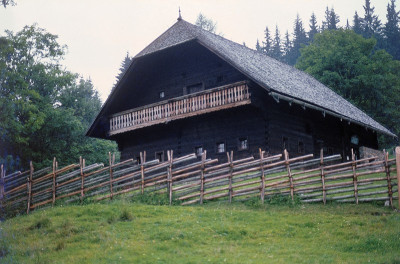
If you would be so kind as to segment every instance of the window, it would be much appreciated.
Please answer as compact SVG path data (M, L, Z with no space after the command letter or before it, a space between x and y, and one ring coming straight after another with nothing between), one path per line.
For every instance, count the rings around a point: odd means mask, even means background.
M358 145L359 143L359 139L357 135L353 135L351 138L351 143L355 145Z
M137 156L136 158L137 164L141 164L140 156Z
M203 83L198 83L196 84L190 85L184 88L184 94L190 94L198 92L205 90L204 89Z
M201 146L197 146L199 147L195 147L195 153L197 157L201 157L203 152L203 147Z
M225 151L225 143L223 142L219 142L216 144L217 148L217 153L224 153Z
M159 94L159 98L164 98L165 96L165 92L163 91L162 90Z
M284 151L285 149L288 150L289 146L288 138L286 137L282 137L282 147Z
M218 77L217 75L217 83L219 83L223 82L224 78L223 79L223 75L219 75Z
M164 160L164 151L159 151L161 152L155 152L155 159L157 159L161 162L165 161Z
M245 138L239 138L239 145L238 149L240 150L244 150L248 149L248 139L244 137Z
M301 141L299 141L298 144L298 153L304 153L305 152L304 143Z

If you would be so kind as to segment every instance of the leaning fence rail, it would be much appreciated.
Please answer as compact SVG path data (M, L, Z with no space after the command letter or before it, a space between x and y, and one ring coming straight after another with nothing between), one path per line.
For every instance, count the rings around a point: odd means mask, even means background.
M53 206L59 201L66 203L74 201L112 199L120 194L141 195L152 192L163 193L169 198L169 203L178 202L184 205L201 204L209 200L223 200L229 202L256 197L262 202L273 196L284 195L305 203L326 203L330 201L353 203L376 201L386 201L390 206L394 206L394 200L399 200L398 184L400 177L400 147L396 147L396 157L390 159L388 153L384 151L384 160L374 157L356 160L354 153L350 161L343 162L340 155L324 156L322 149L318 158L311 154L292 158L286 150L283 154L268 156L260 148L258 157L249 157L235 160L233 151L227 153L227 162L218 164L218 159L208 159L205 151L199 158L194 154L174 158L173 151L167 151L168 160L163 162L156 160L146 161L146 152L140 153L140 164L132 158L115 164L115 156L110 153L107 166L101 163L86 165L82 156L78 163L59 168L57 160L54 158L52 166L36 171L31 163L28 171L7 174L2 164L0 172L0 213L9 210L28 213L38 207Z

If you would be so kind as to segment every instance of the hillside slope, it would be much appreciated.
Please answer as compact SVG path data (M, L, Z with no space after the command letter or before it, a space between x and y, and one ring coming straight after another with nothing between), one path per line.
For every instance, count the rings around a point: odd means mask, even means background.
M209 263L363 263L396 263L400 262L400 214L390 209L371 204L355 205L274 205L268 204L264 206L238 203L230 204L211 203L201 206L186 207L180 206L146 205L129 201L119 200L100 204L75 205L38 210L27 216L19 216L0 223L0 259L0 263Z

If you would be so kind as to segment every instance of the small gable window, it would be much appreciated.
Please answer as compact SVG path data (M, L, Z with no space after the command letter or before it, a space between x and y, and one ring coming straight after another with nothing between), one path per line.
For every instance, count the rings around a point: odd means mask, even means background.
M164 98L165 96L165 92L163 91L162 90L159 94L159 98Z
M186 94L190 94L199 92L204 90L204 88L203 83L195 83L197 84L190 85L186 87L185 86L186 92Z

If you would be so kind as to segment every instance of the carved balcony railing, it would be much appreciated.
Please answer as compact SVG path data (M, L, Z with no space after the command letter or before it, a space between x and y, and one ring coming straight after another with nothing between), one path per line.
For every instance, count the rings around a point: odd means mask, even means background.
M124 132L157 124L164 123L174 120L202 114L243 105L251 103L249 90L247 83L243 81L191 94L152 104L118 113L111 115L109 120L110 124L109 136Z

